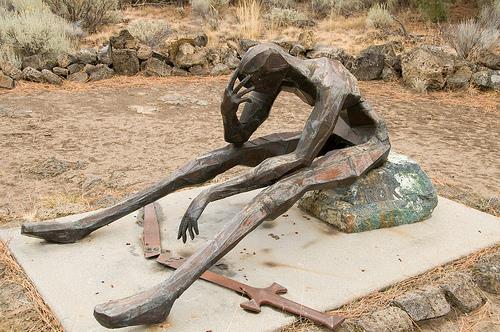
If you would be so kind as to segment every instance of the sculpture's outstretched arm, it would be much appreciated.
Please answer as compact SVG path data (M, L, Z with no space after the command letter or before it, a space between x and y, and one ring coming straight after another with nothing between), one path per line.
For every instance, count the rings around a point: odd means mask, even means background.
M175 300L205 271L239 243L243 238L263 221L275 218L290 208L306 191L326 187L331 187L340 182L353 181L362 174L384 160L389 150L389 142L380 141L375 137L368 142L358 146L337 150L315 160L312 164L277 182L260 193L228 223L216 237L193 255L165 281L154 287L136 295L120 300L112 301L96 306L94 312L95 318L103 325L110 328L163 322L168 315Z
M123 201L111 207L89 216L78 220L65 222L47 221L23 224L21 230L23 234L44 239L51 242L70 243L77 241L95 230L108 224L178 189L202 183L211 179L236 165L255 166L267 158L274 156L288 153L296 147L300 133L284 133L282 134L273 134L250 141L240 147L228 146L208 153L188 163L173 173L170 177L143 191L138 193Z
M302 133L296 149L291 153L274 157L264 160L261 164L242 175L225 182L206 189L195 198L186 212L179 227L178 238L182 238L185 243L187 239L188 230L192 239L194 234L198 234L197 220L209 202L240 193L264 187L273 183L287 174L310 164L319 153L325 143L332 134L345 100L349 95L349 91L344 91L340 89L335 90L326 87L319 90L318 99Z

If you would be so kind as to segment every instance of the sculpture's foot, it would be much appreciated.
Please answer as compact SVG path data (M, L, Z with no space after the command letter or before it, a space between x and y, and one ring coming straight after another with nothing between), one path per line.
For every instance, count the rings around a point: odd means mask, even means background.
M21 234L33 237L44 239L49 242L62 243L73 243L81 239L92 232L92 230L76 226L72 223L52 222L35 222L33 223L26 223L21 226Z
M149 290L120 300L114 300L103 304L97 305L94 309L94 316L100 324L108 328L118 328L122 327L140 325L161 323L166 319L176 298L171 295L161 295L162 293Z

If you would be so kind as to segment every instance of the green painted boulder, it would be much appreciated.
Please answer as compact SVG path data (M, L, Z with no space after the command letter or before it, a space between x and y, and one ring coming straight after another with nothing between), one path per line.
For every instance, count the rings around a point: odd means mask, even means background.
M437 194L429 178L416 162L404 156L391 152L386 162L380 167L372 170L349 186L308 192L299 202L299 208L347 233L352 233L418 222L428 218L437 204Z

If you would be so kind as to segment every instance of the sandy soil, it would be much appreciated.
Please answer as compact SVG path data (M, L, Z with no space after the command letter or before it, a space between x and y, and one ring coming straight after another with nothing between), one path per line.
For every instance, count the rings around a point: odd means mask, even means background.
M61 89L23 82L15 91L0 93L0 227L13 227L28 219L47 219L106 206L127 195L161 179L194 156L224 144L219 110L220 96L227 78L181 78L147 79L134 77L117 79L85 85L65 84ZM500 113L499 94L487 94L470 91L465 94L436 93L425 95L413 94L394 84L360 82L361 89L378 113L386 119L394 150L408 155L418 161L434 182L440 194L497 215L499 208ZM0 260L0 317L0 330L37 329L47 325L34 313L33 304L14 280L2 276L2 265ZM278 131L300 130L311 109L293 95L283 94L276 103L270 118L255 135L262 135ZM155 106L158 111L153 114L138 114L133 106ZM215 181L240 173L240 167ZM19 316L19 311L31 313ZM12 311L17 303L19 309Z
M220 97L226 78L187 79L171 78L152 81L147 86L131 78L90 85L76 90L70 84L66 90L41 89L29 84L14 91L0 95L0 186L5 189L0 192L0 223L10 227L23 219L38 218L45 219L108 205L117 198L161 179L194 156L224 144L219 109ZM498 205L500 174L498 163L500 159L500 124L498 94L481 94L467 98L442 94L417 95L403 90L397 86L383 83L361 83L366 97L387 121L394 150L408 155L418 161L434 181L442 194L486 210ZM311 109L292 94L283 94L276 103L270 118L255 135L262 135L274 132L300 130ZM156 106L158 113L151 115L139 114L129 106Z

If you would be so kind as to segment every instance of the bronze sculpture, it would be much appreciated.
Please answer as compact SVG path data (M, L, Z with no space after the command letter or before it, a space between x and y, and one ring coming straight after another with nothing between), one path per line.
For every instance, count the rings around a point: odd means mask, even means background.
M22 225L22 234L42 238L52 242L67 243L77 241L95 230L116 220L125 215L178 189L205 182L237 165L255 167L242 175L208 188L192 201L180 224L178 237L187 240L187 232L192 239L198 232L197 220L209 202L254 189L266 187L220 231L217 236L185 261L167 280L150 289L122 300L111 301L95 307L94 316L102 325L111 328L162 322L166 319L175 300L205 271L235 246L247 234L265 220L273 219L286 211L307 191L331 187L339 183L348 183L385 161L390 149L390 145L385 125L362 98L353 75L337 61L324 58L304 60L291 56L274 44L260 44L253 47L244 55L238 68L232 76L225 91L221 107L225 139L230 145L201 156L182 167L165 180L107 209L76 221L66 222L39 222ZM282 90L293 92L305 102L314 107L301 133L286 133L274 134L248 141L253 132L267 119L274 101ZM240 104L245 104L240 118L236 115ZM237 78L240 83L235 87Z

